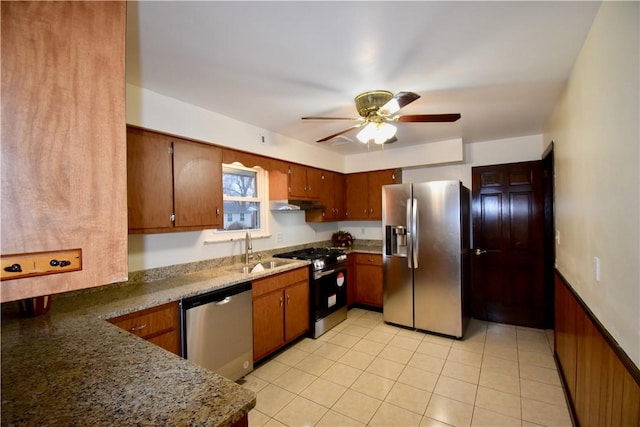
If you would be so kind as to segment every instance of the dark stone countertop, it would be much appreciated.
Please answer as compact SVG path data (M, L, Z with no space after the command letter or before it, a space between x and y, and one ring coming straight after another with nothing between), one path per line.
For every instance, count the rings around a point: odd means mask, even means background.
M141 284L112 285L54 296L51 311L34 318L19 318L16 303L2 304L1 367L2 396L1 415L3 425L168 425L191 425L228 426L241 419L255 406L255 394L235 383L120 329L104 320L205 292L307 265L307 261L292 261L283 266L257 273L241 274L239 265L222 267Z

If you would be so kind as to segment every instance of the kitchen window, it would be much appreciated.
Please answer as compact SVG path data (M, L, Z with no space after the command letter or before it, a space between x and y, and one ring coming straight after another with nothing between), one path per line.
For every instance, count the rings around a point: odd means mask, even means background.
M223 229L213 230L213 241L233 240L243 238L246 232L250 230L252 237L268 236L268 222L266 217L268 209L268 172L259 167L249 168L234 162L234 164L222 164L222 184L224 215Z

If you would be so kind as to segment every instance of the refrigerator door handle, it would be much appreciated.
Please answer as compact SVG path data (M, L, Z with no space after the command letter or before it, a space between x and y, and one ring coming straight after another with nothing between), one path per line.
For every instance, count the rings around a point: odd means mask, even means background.
M406 210L406 224L408 229L407 234L407 244L409 252L407 255L407 266L410 270L413 268L412 263L412 259L413 237L412 220L411 213L412 199L407 199Z
M411 224L412 228L412 238L413 268L416 269L419 267L418 263L419 247L418 224L418 210L417 199L412 199L412 220Z

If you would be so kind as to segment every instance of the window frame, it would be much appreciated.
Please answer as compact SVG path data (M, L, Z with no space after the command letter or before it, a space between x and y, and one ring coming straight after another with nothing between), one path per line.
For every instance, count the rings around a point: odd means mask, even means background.
M210 243L239 240L244 239L247 232L250 232L252 238L270 237L268 211L269 213L269 176L268 171L259 166L251 167L247 167L238 162L234 162L230 164L223 163L221 169L228 167L240 170L252 171L256 173L256 181L257 195L254 197L237 197L233 196L225 197L223 186L217 191L221 191L223 196L223 207L225 201L235 201L239 200L260 203L260 214L259 218L260 224L260 228L256 229L229 230L219 229L213 229L209 230L209 234L206 238L205 243ZM222 213L226 216L226 211Z

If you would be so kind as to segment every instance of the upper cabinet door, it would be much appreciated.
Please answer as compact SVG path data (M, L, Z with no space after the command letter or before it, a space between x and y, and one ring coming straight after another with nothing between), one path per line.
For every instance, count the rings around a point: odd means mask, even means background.
M127 130L127 145L129 233L158 233L223 227L222 167L222 150L212 145L190 141L160 133L129 126Z
M334 220L341 220L345 219L345 176L336 172L334 175Z
M337 174L329 171L322 172L322 178L320 190L320 201L323 206L319 219L321 221L333 221L335 218L334 184Z
M369 172L369 207L368 218L371 220L382 220L382 186L396 183L397 182L395 170L380 170L382 171Z
M21 254L30 257L32 253L80 249L82 270L31 277L2 280L1 302L118 282L127 280L126 136L125 127L125 31L126 3L122 1L98 2L2 2L1 6L2 21L1 106L2 137L1 152L1 215L2 227L0 251L4 257L9 254Z
M346 177L346 220L368 220L369 216L369 184L368 173L365 172L349 174Z
M174 156L174 193L175 227L189 227L222 228L222 152L219 148L205 144L175 139L173 140Z
M346 178L346 220L382 220L381 214L382 186L401 182L399 171L390 169L377 171L348 174Z
M303 200L307 198L307 167L302 165L294 164L289 164L289 176L288 180L289 194L289 199L296 199Z
M320 198L320 190L322 186L322 170L301 165L295 164L289 164L289 177L288 181L289 191L288 198L294 200L315 200Z
M127 131L127 154L128 220L130 232L148 229L170 229L173 225L171 218L173 213L173 188L172 157L171 153L172 143L169 137L157 133L129 127Z
M316 200L320 199L323 182L323 171L319 169L308 167L306 172L307 176L307 198Z

